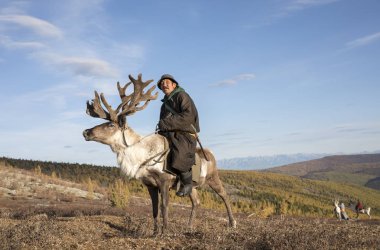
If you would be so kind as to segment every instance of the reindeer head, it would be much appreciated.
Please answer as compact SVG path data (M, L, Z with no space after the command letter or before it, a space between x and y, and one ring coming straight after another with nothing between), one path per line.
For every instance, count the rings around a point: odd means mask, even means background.
M129 76L130 82L123 87L121 87L118 81L117 86L121 100L121 104L115 110L109 105L102 92L99 99L99 94L95 90L95 98L91 102L87 101L87 108L86 113L92 117L101 118L109 121L92 128L83 131L83 135L87 141L95 141L109 145L113 145L123 132L124 130L128 128L126 120L126 116L131 115L146 108L150 100L154 100L158 97L158 92L154 95L151 94L156 86L152 86L146 93L143 93L144 88L148 86L153 80L142 82L142 74L138 74L138 79L134 79L130 74ZM129 95L124 94L129 84L133 84L134 88L133 92ZM140 106L139 107L140 102L145 102ZM106 110L102 107L106 107Z
M334 202L334 204L336 207L339 206L339 200L335 199Z

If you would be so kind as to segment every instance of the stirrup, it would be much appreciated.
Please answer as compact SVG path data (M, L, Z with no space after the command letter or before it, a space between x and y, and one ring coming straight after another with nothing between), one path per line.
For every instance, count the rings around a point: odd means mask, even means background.
M190 195L192 192L192 184L189 184L182 186L179 191L176 192L176 195L180 197L182 197Z

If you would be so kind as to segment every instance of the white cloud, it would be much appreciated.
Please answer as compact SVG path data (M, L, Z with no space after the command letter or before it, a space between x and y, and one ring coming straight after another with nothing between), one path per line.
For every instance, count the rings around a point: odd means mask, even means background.
M378 32L367 36L356 39L345 44L347 48L352 48L369 45L370 44L378 40L380 40L380 32Z
M285 18L287 18L297 13L306 9L319 7L341 1L342 0L282 0L276 1L265 1L271 3L270 9L264 11L269 13L262 12L266 14L264 14L260 21L243 24L242 28L250 30L255 28L259 28L263 26L272 25Z
M36 59L49 69L53 68L59 72L67 72L76 77L95 78L116 78L120 76L120 69L128 68L132 70L139 67L145 56L145 52L144 47L139 44L123 42L117 42L108 36L109 24L106 13L104 13L102 5L104 0L76 1L67 1L63 4L57 4L57 9L62 9L62 12L52 15L54 19L48 21L37 18L31 13L25 13L29 4L17 4L9 3L10 7L0 9L0 29L4 35L0 35L0 45L7 49L22 49L26 56L30 56L34 59ZM90 41L86 38L92 34L96 34L95 38ZM54 25L51 23L56 23L60 25ZM61 15L63 12L68 14Z
M235 77L237 81L246 80L250 80L255 78L255 75L253 74L241 74L239 75L238 75Z
M41 49L45 47L46 46L42 43L33 41L24 41L22 42L14 41L8 37L4 36L0 36L0 45L2 45L7 48L12 49L33 49L31 50Z
M210 86L218 87L223 86L231 86L236 85L240 82L242 81L246 81L251 80L255 78L255 75L250 73L246 73L248 74L243 74L237 75L231 78L223 80L215 84L211 84Z
M283 18L289 17L290 16L297 12L307 9L330 4L337 2L342 0L291 0L289 1L279 1L274 14L269 16L268 20L265 23L266 25L275 23L276 22Z
M291 2L290 3L286 8L289 11L301 10L304 9L317 6L329 4L339 1L341 0L295 0Z
M108 62L100 59L95 58L77 57L67 57L52 53L36 53L35 56L44 62L49 62L49 64L53 64L59 68L64 69L62 70L67 70L75 75L79 76L94 77L117 77L118 73Z
M43 36L57 38L61 38L63 35L62 31L57 27L50 23L46 21L32 16L24 15L0 15L0 22L9 23L17 25L28 29L38 34Z
M115 70L111 68L108 62L94 58L67 57L64 57L59 60L58 59L57 64L72 71L76 75L90 76L109 77L115 77L117 74Z

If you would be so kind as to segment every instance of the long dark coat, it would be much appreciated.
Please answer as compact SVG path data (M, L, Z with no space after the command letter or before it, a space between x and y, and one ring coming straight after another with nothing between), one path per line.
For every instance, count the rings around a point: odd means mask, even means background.
M198 112L194 103L190 96L181 88L177 87L169 97L164 97L160 113L160 120L158 126L160 133L166 137L169 142L170 152L168 156L168 160L169 166L181 172L189 171L195 162L196 139L194 135L195 132L191 125L195 126L196 132L200 132L199 123ZM166 105L169 105L174 111L173 113Z

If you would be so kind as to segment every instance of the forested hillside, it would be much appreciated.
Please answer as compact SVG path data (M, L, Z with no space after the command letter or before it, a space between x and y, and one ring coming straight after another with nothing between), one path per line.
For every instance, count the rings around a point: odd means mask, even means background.
M269 172L291 175L310 179L323 180L327 180L344 183L360 185L375 189L380 190L380 154L363 154L361 155L348 155L330 156L319 159L296 163L264 170L264 171Z
M220 176L232 201L233 209L236 212L241 212L263 217L281 214L326 217L332 217L333 200L338 199L348 205L350 200L354 201L358 199L362 200L366 206L372 207L372 215L376 216L380 216L380 193L379 191L356 185L347 185L335 182L311 180L296 177L273 173L250 171L235 171L219 170ZM1 158L2 164L8 167L14 167L33 170L33 169L40 168L42 172L48 175L55 175L61 178L81 182L89 178L98 185L107 187L120 177L120 172L118 168L112 167L102 167L89 165L47 162ZM204 207L224 210L221 199L210 189L206 187L200 189L199 193ZM132 193L135 195L148 198L148 193L140 181L134 180L125 180L128 184ZM189 203L187 199L182 199L175 196L174 192L170 192L170 199L178 203Z
M0 157L0 162L3 162L5 166L12 166L23 169L30 170L40 167L42 173L47 175L51 175L53 174L60 178L76 182L82 182L89 178L98 182L101 186L106 186L110 183L114 182L116 178L120 177L120 172L119 168L115 167L98 166L86 164L81 164L65 163L46 161L41 161L21 159L15 159L3 157Z

